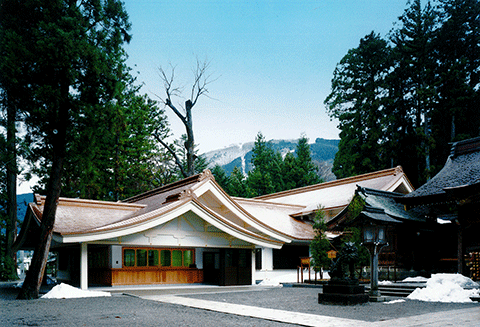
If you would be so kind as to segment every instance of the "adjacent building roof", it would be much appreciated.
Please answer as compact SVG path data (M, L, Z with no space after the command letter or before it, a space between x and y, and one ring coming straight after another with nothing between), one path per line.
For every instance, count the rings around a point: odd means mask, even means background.
M450 155L441 171L426 183L413 192L404 196L399 201L409 206L433 203L448 202L451 198L450 194L457 193L463 193L464 190L469 190L476 189L480 189L480 137L479 137L453 143Z
M371 189L358 186L355 192L355 197L350 204L328 223L329 230L342 230L346 227L358 223L358 220L364 219L385 224L398 224L404 222L408 222L423 223L427 221L424 213L421 209L413 209L408 212L404 210L404 206L395 200L403 196L401 193L389 192Z
M398 166L393 168L332 181L277 193L258 197L255 199L284 204L301 204L305 206L305 209L296 213L295 216L306 215L315 211L321 206L326 211L338 209L339 211L349 204L358 186L384 191L395 192L406 194L414 190L412 185L404 173L402 167Z

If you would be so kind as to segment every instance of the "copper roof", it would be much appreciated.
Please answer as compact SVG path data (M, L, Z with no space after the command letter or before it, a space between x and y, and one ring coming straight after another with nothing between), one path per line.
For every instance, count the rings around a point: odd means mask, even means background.
M271 242L295 240L309 240L313 238L313 231L310 224L291 218L302 212L308 211L313 202L328 200L330 205L347 205L353 194L357 184L387 190L407 180L401 168L396 168L320 184L252 199L233 198L227 195L214 180L213 176L208 169L202 173L156 189L143 193L120 202L113 202L60 198L58 204L54 232L63 236L105 233L127 229L131 227L155 223L160 218L182 208L189 203L212 219L229 228L258 239L265 239ZM45 197L35 196L36 202L29 205L30 209L39 223L41 219Z
M209 181L213 183L209 187L215 187L222 190L214 181L213 175L208 170L203 173L130 198L123 202L114 202L61 198L58 203L54 231L57 234L65 236L107 232L126 228L146 223L170 212L190 202L194 204L196 208L204 212L224 226L236 230L244 235L272 243L283 243L265 234L262 229L266 231L271 230L273 235L278 234L281 239L291 240L293 238L281 230L276 230L263 222L261 217L254 217L231 198L222 191L221 195L238 208L239 212L243 212L253 225L244 221L232 220L229 216L222 215L208 207L208 203L198 200L194 191ZM30 204L30 209L39 223L44 209L45 197L35 196L36 202ZM254 225L259 226L255 229Z
M413 190L412 186L401 167L397 167L360 175L322 183L268 195L257 197L256 199L288 204L301 204L307 207L306 212L316 210L320 204L324 209L344 207L348 204L353 196L358 185L364 187L386 191L396 191L400 182L404 183L409 189Z

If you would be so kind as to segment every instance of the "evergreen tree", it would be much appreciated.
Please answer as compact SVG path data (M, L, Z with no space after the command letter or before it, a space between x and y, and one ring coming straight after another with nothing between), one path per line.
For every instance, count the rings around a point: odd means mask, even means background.
M0 167L3 167L0 170L0 280L14 280L17 278L16 273L16 264L13 256L10 255L7 251L9 247L7 240L7 224L10 222L7 214L7 207L8 199L6 189L6 169L3 169L7 163L6 144L7 143L3 134L0 134Z
M254 196L251 190L248 185L247 180L243 173L241 169L235 166L229 177L229 186L226 190L228 194L232 196L239 197L249 198Z
M431 119L436 100L436 91L434 85L436 61L434 57L434 46L433 41L437 15L428 1L423 9L420 0L413 0L400 18L401 27L392 33L391 39L395 46L396 60L395 70L390 74L388 81L394 86L398 86L400 80L402 88L396 93L389 94L389 96L400 96L402 101L395 101L396 105L400 104L400 108L389 107L393 112L385 112L391 120L386 123L394 126L389 130L395 135L388 135L388 142L395 143L409 141L399 149L406 147L416 150L399 153L403 156L396 163L405 167L406 171L417 185L426 181L430 174L430 161L433 142L431 135ZM399 130L407 129L410 135L406 138ZM399 157L392 154L397 146L390 146L391 157ZM411 126L404 126L407 122Z
M192 160L193 167L188 168L189 162L189 156L187 149L185 148L185 144L188 138L186 134L183 134L180 138L174 141L173 144L169 145L170 150L175 153L175 163L176 161L175 173L178 179L185 178L191 175L184 175L184 171L189 171L194 174L199 174L207 168L208 164L206 158L203 156L198 154L198 148L196 144L191 151L193 156Z
M15 77L17 84L15 89L7 89L7 97L18 100L17 109L21 111L28 132L26 136L35 164L48 166L48 180L46 188L46 199L40 228L39 239L31 265L19 296L25 299L38 297L38 291L42 280L50 245L55 218L56 209L62 186L62 174L72 136L75 132L79 132L77 123L83 117L90 117L92 111L109 110L117 92L126 57L121 45L130 40L128 17L120 2L115 0L100 2L94 0L81 2L54 0L48 2L35 0L25 1L3 0L0 6L2 18L8 17L12 19L2 20L2 44L1 61L12 67L15 73L6 77Z
M330 117L339 119L340 137L339 149L334 160L333 172L339 178L347 177L380 169L384 166L385 157L381 146L384 141L382 121L385 109L386 77L392 66L391 57L391 49L385 40L373 32L360 40L359 48L351 49L342 59L335 69L332 81L332 91L325 100Z
M441 168L449 154L450 147L448 143L480 135L480 122L478 118L480 114L480 25L480 0L440 0L441 24L436 35L436 50L438 66L437 78L438 92L438 104L437 109L432 115L432 134L437 145L432 157L432 161L437 170Z
M297 166L297 162L296 158L294 154L290 152L289 152L285 155L283 167L284 165L284 171L283 175L286 189L293 189L297 187L297 182L298 180L299 182L302 177L301 171L299 170Z
M295 154L289 152L285 155L283 167L284 167L284 171L283 176L285 185L285 189L292 189L320 183L321 179L318 174L318 168L313 161L309 144L308 143L308 138L302 136L298 141Z
M225 171L220 165L216 164L211 170L213 177L214 175L215 180L223 190L229 194L227 190L230 186L230 182L228 177Z
M358 48L350 50L337 66L332 83L332 91L325 101L329 115L340 120L341 138L333 169L338 178L394 166L402 165L414 184L418 187L442 168L449 153L449 142L477 136L480 132L479 113L480 63L480 2L476 0L439 0L439 6L433 7L428 0L422 8L421 0L412 0L399 20L399 27L393 30L390 36L393 48L373 34L362 39Z
M296 165L300 171L300 178L297 182L296 188L300 187L317 184L321 182L321 179L318 174L318 168L313 161L309 143L307 138L303 135L299 140L295 151L297 160L296 161Z
M282 168L283 162L280 154L275 152L272 148L271 144L267 142L262 134L258 132L252 152L253 151L252 161L254 168L249 173L247 179L247 183L253 194L253 196L258 196L278 192L284 190L284 187L282 174L283 170Z
M313 226L314 231L315 235L313 239L310 244L310 251L312 255L313 261L313 268L316 272L320 272L320 278L323 279L323 268L329 267L331 263L331 259L328 256L327 252L333 249L326 235L327 226L325 222L325 214L323 208L319 208L316 213L315 220Z
M76 197L100 200L117 201L165 184L165 176L161 176L164 171L158 166L171 158L162 157L163 153L157 153L158 146L152 135L154 129L169 129L163 109L158 108L157 104L146 96L138 95L139 87L133 86L133 78L125 74L125 79L119 81L118 92L113 103L105 103L102 110L94 110L83 114L75 120L76 128L71 130L64 168L62 195L66 197ZM45 166L40 165L31 172L41 177L36 192L44 192L48 175ZM162 126L158 126L158 122L162 122ZM172 181L168 177L166 182Z

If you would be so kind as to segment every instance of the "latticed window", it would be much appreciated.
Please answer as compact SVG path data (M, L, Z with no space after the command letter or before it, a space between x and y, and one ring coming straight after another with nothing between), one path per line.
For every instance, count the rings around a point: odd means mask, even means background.
M129 267L134 267L135 265L135 250L133 249L125 249L124 252L124 266Z
M194 250L190 249L164 249L142 248L123 248L123 263L124 267L173 267L177 268L180 267L190 267L190 265L194 264Z

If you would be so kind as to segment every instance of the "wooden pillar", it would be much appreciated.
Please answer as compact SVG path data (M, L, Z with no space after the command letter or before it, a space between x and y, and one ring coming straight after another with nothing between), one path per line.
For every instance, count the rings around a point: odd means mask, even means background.
M84 290L88 289L88 254L87 243L81 243L80 264L80 287L83 291Z

